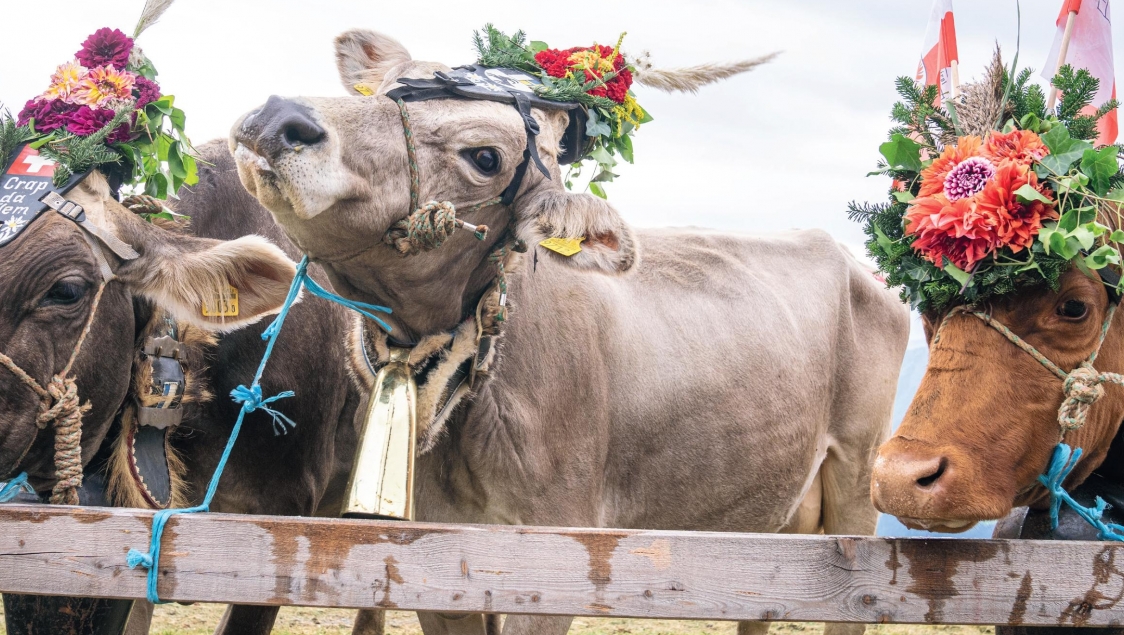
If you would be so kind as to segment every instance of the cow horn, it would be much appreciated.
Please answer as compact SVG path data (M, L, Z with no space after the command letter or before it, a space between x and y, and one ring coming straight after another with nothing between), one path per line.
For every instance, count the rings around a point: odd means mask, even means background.
M749 71L774 59L780 53L779 51L753 59L729 63L710 63L675 69L654 69L646 59L646 55L642 56L640 63L636 64L635 81L640 84L666 92L685 92L696 93L703 86Z

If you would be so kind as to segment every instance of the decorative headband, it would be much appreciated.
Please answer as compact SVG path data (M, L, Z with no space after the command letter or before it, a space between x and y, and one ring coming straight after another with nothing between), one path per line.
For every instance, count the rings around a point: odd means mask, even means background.
M14 239L33 219L50 207L43 201L49 193L64 194L93 169L100 169L116 187L122 185L160 199L173 195L181 185L197 183L196 165L189 140L184 133L185 113L174 106L174 97L161 92L155 67L133 41L171 5L169 0L149 0L131 38L118 29L101 28L88 37L73 59L57 67L45 92L28 101L15 119L6 111L0 119L0 164L5 167L0 183L0 247Z
M1005 68L998 52L983 81L965 86L962 97L939 106L936 86L921 87L908 77L897 78L897 90L902 100L893 106L891 138L879 148L883 158L876 173L894 179L887 204L850 204L849 216L863 225L867 249L890 286L901 286L901 298L920 311L943 311L957 304L971 304L1039 285L1057 289L1059 277L1073 266L1092 276L1092 271L1121 265L1121 206L1124 201L1124 174L1117 163L1118 146L1094 147L1098 119L1117 107L1115 99L1088 115L1087 107L1100 84L1088 71L1063 66L1052 81L1063 97L1055 109L1048 110L1042 88L1028 82L1032 71ZM1120 285L1117 276L1101 276L1110 287Z

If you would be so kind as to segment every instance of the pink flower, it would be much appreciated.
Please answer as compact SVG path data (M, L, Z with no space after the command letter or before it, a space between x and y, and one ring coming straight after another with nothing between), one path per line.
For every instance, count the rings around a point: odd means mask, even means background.
M67 131L78 136L88 136L104 128L115 116L114 111L106 109L92 109L87 106L82 106L70 116L66 126ZM110 144L128 141L130 137L131 123L127 122L122 124L107 137L106 143Z
M36 132L49 132L63 127L68 123L70 116L79 107L67 103L60 99L41 101L34 100L28 101L18 115L17 126L26 126L30 119L34 118Z
M108 66L102 66L90 70L72 91L70 101L79 104L101 107L133 98L132 90L137 76L127 71L118 71Z
M118 29L103 28L98 30L83 43L82 49L74 55L84 67L91 68L102 66L111 66L119 70L125 70L134 41Z
M984 157L969 157L956 165L946 176L944 182L944 194L951 200L971 197L981 191L996 172L995 166Z

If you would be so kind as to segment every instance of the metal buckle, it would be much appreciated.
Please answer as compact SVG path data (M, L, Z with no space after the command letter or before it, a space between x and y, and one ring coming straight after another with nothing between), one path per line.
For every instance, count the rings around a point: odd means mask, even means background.
M52 191L42 197L40 201L64 216L76 222L81 222L85 220L84 210L82 206L67 199L56 192Z

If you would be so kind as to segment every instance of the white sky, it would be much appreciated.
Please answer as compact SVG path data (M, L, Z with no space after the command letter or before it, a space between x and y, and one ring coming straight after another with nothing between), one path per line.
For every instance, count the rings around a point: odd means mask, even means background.
M894 77L915 72L932 0L758 0L557 2L434 0L355 2L343 0L181 0L138 42L158 67L162 86L188 114L188 133L196 143L225 135L232 121L273 94L329 96L343 94L335 69L331 39L342 30L359 27L382 31L401 40L415 57L455 65L474 61L470 32L489 21L508 32L523 28L533 38L561 47L613 42L626 29L626 51L650 50L657 66L669 67L753 57L779 49L785 53L768 66L692 95L666 95L638 86L639 101L657 118L635 138L637 164L621 168L622 178L609 186L610 199L629 221L638 226L693 225L739 230L773 231L794 227L821 227L847 243L861 241L861 232L844 215L847 201L883 198L887 184L883 177L866 178L888 129ZM4 11L7 24L0 43L0 101L14 111L44 89L54 66L69 59L89 33L104 25L130 32L144 0L42 0ZM954 0L963 82L982 71L997 40L1009 58L1016 50L1015 0ZM1023 0L1021 65L1042 69L1052 40L1061 0Z

